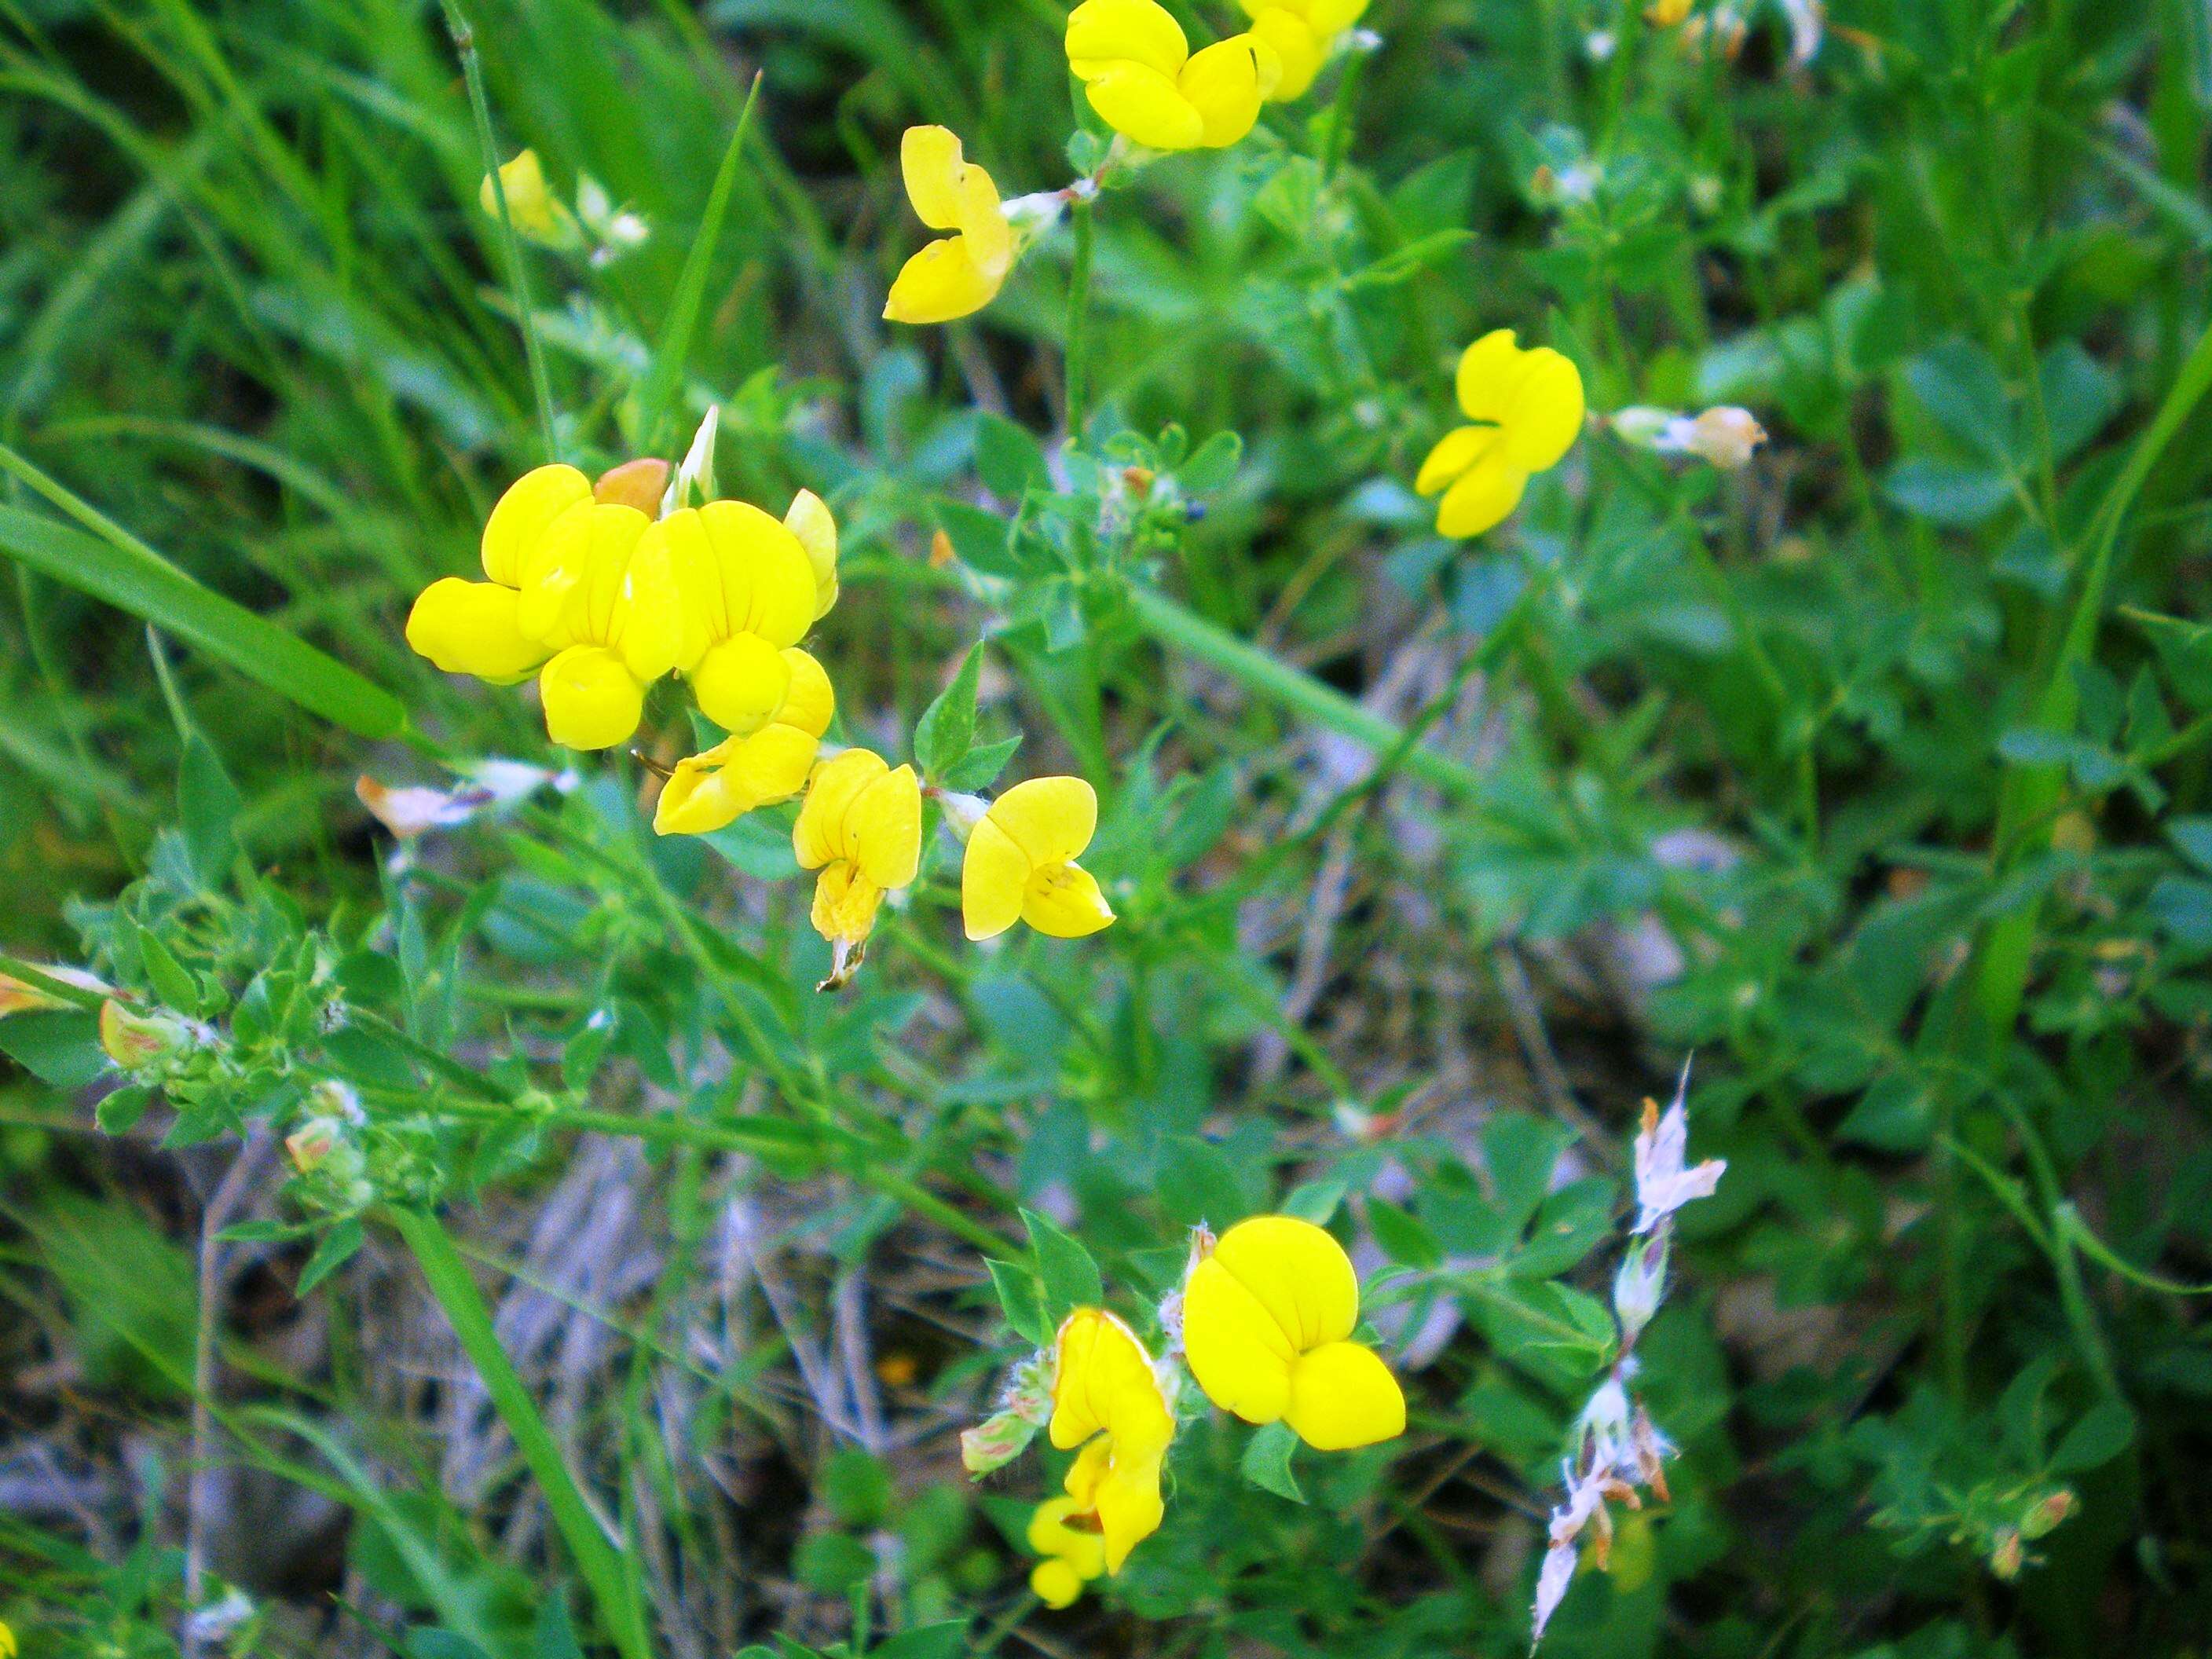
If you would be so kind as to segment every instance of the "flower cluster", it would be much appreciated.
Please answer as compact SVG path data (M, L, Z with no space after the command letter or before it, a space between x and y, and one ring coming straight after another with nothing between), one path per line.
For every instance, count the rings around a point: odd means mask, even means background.
M836 702L828 672L799 642L837 601L838 528L825 503L802 489L781 521L751 504L721 498L676 506L695 487L711 496L712 416L673 488L661 460L630 462L592 480L563 464L540 467L515 482L493 507L481 542L483 582L444 577L418 596L406 625L409 644L441 669L505 684L537 675L549 737L568 748L599 750L628 742L641 725L648 689L672 674L689 683L701 714L728 735L669 771L653 812L657 833L710 835L750 811L805 796L793 835L798 867L818 872L811 921L833 948L832 988L857 969L884 897L916 880L923 843L923 787L914 769L857 748L823 756ZM1090 783L1076 777L1044 777L1015 786L994 801L943 793L945 819L967 848L961 889L969 938L988 939L1023 921L1051 937L1081 938L1110 925L1115 915L1096 879L1076 861L1095 836L1098 803Z
M1407 1407L1397 1381L1374 1350L1356 1340L1360 1290L1349 1256L1326 1231L1304 1220L1280 1215L1249 1218L1217 1239L1200 1228L1182 1284L1160 1311L1170 1346L1167 1359L1156 1361L1128 1324L1103 1308L1078 1307L1060 1324L1050 1350L1018 1368L1002 1413L963 1438L969 1468L981 1476L1017 1456L1037 1426L1046 1426L1053 1446L1078 1454L1064 1480L1064 1495L1039 1505L1028 1539L1042 1558L1030 1586L1049 1607L1066 1607L1091 1579L1119 1573L1133 1547L1159 1527L1165 1511L1159 1486L1189 1378L1212 1404L1253 1425L1283 1424L1316 1450L1336 1451L1376 1444L1403 1433Z
M1181 24L1158 0L1083 0L1068 16L1064 41L1066 61L1092 112L1118 136L1099 169L1063 188L1006 201L988 171L966 159L959 137L941 125L910 127L902 139L902 174L915 215L929 228L947 233L908 258L890 287L883 315L889 320L916 325L947 322L975 313L993 301L1030 241L1055 223L1070 204L1094 199L1108 167L1139 163L1147 155L1232 147L1252 132L1264 103L1291 100L1305 94L1367 6L1368 0L1239 0L1252 23L1248 30L1194 51Z

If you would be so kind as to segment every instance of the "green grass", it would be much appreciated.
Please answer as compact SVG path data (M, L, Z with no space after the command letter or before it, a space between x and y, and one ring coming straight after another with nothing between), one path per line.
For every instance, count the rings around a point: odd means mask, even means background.
M1681 1224L1674 1295L1638 1350L1674 1493L1570 1589L1546 1653L1938 1656L2184 1652L2206 1624L2205 1338L2212 925L2212 635L2207 633L2212 29L2196 0L1832 0L1818 56L1794 64L1784 8L1756 5L1741 56L1699 55L1612 0L1374 0L1378 47L1231 149L1161 161L1032 247L988 311L941 330L878 321L890 279L924 238L897 179L902 129L947 124L1010 196L1065 185L1077 125L1053 0L469 0L491 150L536 147L565 198L588 175L651 234L604 264L514 240L477 204L486 139L442 9L407 0L0 0L0 957L80 966L234 1037L239 1067L102 1100L84 1013L0 1019L0 1598L27 1655L174 1651L188 1562L252 1606L199 1651L524 1655L848 1651L1516 1655L1571 1421L1607 1352L1572 1337L1611 1290L1636 1110L1692 1053L1692 1149L1730 1170ZM900 757L967 651L984 640L975 741L1022 738L1003 779L1080 772L1102 798L1093 868L1121 919L1091 941L960 937L957 853L943 836L837 997L776 808L705 842L654 841L641 763L550 751L529 697L436 673L401 636L414 593L471 566L490 502L550 449L589 471L682 447L714 404L722 490L776 511L806 487L837 512L844 598L813 636L840 698L833 738ZM1164 1531L1066 1614L1026 1598L1028 1508L1059 1482L1051 1455L970 1486L954 1443L1016 1355L984 1258L1029 1272L1024 1209L1065 1224L1133 1320L1178 1278L1187 1229L1290 1203L1364 1247L1371 1314L1413 1400L1410 1437L1376 1453L1296 1458L1298 1507L1218 1412L1180 1436ZM1449 425L1455 353L1498 325L1574 357L1596 410L1745 405L1771 440L1740 474L1648 453L1597 425L1498 532L1447 544L1408 485ZM575 781L392 858L354 783L428 783L486 756L577 767ZM359 1091L372 1205L347 1206L276 1146L333 1078ZM202 1262L203 1206L246 1155L237 1237ZM640 745L663 763L693 747L680 696L660 694ZM189 1340L202 1267L223 1288L198 1376ZM1194 39L1227 32L1233 7L1177 3ZM1129 521L1129 467L1178 481Z

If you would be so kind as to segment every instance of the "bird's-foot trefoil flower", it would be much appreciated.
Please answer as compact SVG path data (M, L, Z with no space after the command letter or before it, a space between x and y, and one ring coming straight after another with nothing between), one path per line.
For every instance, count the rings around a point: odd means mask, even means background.
M859 967L882 902L888 892L910 884L918 872L921 842L921 785L911 765L892 769L873 752L854 748L822 763L815 773L793 831L793 849L801 869L819 871L810 919L833 949L832 973L819 989L838 989Z
M1288 102L1305 94L1343 35L1366 10L1368 0L1239 0L1251 22L1250 33L1273 48L1280 64L1279 78L1267 94L1270 101Z
M1497 330L1476 341L1462 354L1456 374L1456 397L1469 424L1454 429L1434 447L1419 471L1415 488L1421 495L1442 494L1437 522L1440 535L1471 538L1497 526L1517 507L1531 476L1555 466L1572 446L1583 424L1586 409L1582 378L1572 361L1547 346L1522 350L1512 330Z
M1407 1407L1398 1382L1374 1351L1351 1339L1358 1321L1359 1286L1349 1257L1326 1230L1295 1218L1267 1215L1235 1225L1195 1261L1183 1286L1181 1313L1183 1350L1194 1379L1214 1404L1256 1425L1283 1420L1307 1443L1321 1450L1348 1449L1392 1439L1404 1431Z
M581 750L608 748L626 741L640 725L646 688L676 666L684 635L683 605L666 544L647 537L653 520L629 505L593 501L584 511L567 513L554 523L526 559L520 614L524 629L553 651L538 676L549 736L556 743ZM559 594L558 606L546 613L554 594Z
M916 216L929 228L952 233L925 246L908 259L892 284L883 314L887 319L910 324L942 323L975 313L996 297L1017 256L1017 239L994 180L985 168L965 161L958 137L940 125L908 128L902 143L902 167L905 186Z
M1084 1585L1106 1574L1105 1540L1095 1517L1079 1512L1074 1498L1061 1497L1042 1503L1033 1513L1025 1534L1031 1547L1042 1558L1030 1574L1030 1589L1047 1607L1058 1610L1069 1607L1079 1597Z
M969 939L995 938L1020 921L1054 938L1085 938L1110 925L1115 917L1095 878L1074 861L1088 847L1097 829L1097 796L1088 781L1060 775L1017 784L975 815L973 798L946 798L947 818L967 839L962 882L963 919Z
M1119 1573L1133 1547L1158 1528L1164 1512L1160 1485L1163 1464L1175 1431L1173 1407L1148 1355L1133 1332L1118 1317L1097 1308L1079 1308L1065 1319L1056 1336L1053 1413L1048 1431L1053 1445L1063 1450L1082 1448L1064 1483L1075 1515L1095 1516L1103 1539L1105 1572Z
M1157 0L1085 0L1069 16L1064 44L1071 71L1085 84L1085 96L1094 112L1112 128L1140 146L1164 151L1227 147L1244 138L1256 122L1261 105L1281 83L1285 67L1273 46L1255 33L1241 33L1192 53L1180 24Z
M793 647L777 654L783 691L773 710L713 747L678 763L663 787L655 811L654 827L658 834L708 834L723 828L747 811L792 799L805 788L835 708L834 693L826 673L810 653Z
M487 582L445 578L433 583L417 598L408 619L405 635L411 647L447 672L465 673L496 684L514 684L536 672L551 653L543 639L550 617L533 614L534 629L525 629L522 617L526 565L554 524L589 507L595 497L592 482L574 467L554 464L535 469L514 483L496 502L481 538L480 559Z
M799 643L817 619L820 586L814 562L794 531L757 507L734 501L710 501L702 507L678 507L651 526L646 542L659 550L677 586L682 626L673 665L690 679L702 714L726 731L744 735L759 728L786 700L791 669L784 653Z
M518 236L542 246L564 251L581 246L581 230L574 216L553 191L546 178L541 160L534 149L525 149L498 168L496 187L493 177L487 175L480 185L479 203L483 211L495 220L499 216L499 196L505 196L507 220Z

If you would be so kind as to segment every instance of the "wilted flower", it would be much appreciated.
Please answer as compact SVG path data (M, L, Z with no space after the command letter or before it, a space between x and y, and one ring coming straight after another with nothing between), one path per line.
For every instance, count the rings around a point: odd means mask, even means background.
M941 125L908 127L902 143L902 167L907 192L917 216L929 228L954 233L925 246L908 260L891 287L883 314L887 319L911 324L943 323L978 312L996 296L1013 262L1017 245L997 188L988 171L964 160L959 138Z
M1585 406L1582 378L1573 362L1551 348L1520 349L1513 330L1497 330L1476 341L1462 355L1456 374L1457 400L1470 423L1453 430L1434 447L1421 468L1414 486L1421 495L1442 494L1437 521L1439 533L1454 538L1479 535L1503 521L1518 504L1531 476L1556 465L1571 447L1583 423Z
M1372 1349L1349 1339L1358 1322L1359 1285L1348 1255L1325 1230L1297 1218L1267 1215L1232 1226L1191 1269L1183 1287L1181 1317L1183 1349L1194 1379L1211 1401L1250 1424L1285 1421L1306 1443L1322 1450L1347 1449L1391 1439L1404 1431L1407 1407L1397 1381Z
M1115 917L1094 878L1073 860L1089 846L1097 828L1097 797L1090 784L1079 777L1060 776L1031 780L1017 785L988 805L969 830L961 889L966 936L975 940L995 937L1021 921L1052 937L1079 939L1110 925Z
M1642 1127L1634 1142L1634 1158L1639 1216L1633 1231L1645 1233L1687 1202L1711 1195L1727 1167L1725 1160L1708 1160L1692 1168L1686 1167L1687 1124L1686 1107L1686 1073L1683 1090L1662 1117L1653 1100L1644 1102Z
M419 786L392 787L365 775L356 780L356 793L364 806L398 839L408 842L433 830L461 826L486 810L518 799L556 780L555 772L517 762L489 761L469 768L465 781L447 790Z
M1695 416L1643 406L1634 406L1617 411L1607 422L1626 442L1661 453L1692 455L1723 470L1737 470L1749 464L1756 449L1766 441L1767 434L1749 410L1735 406L1715 406Z
M1164 151L1227 147L1243 138L1255 124L1262 100L1278 88L1284 68L1273 46L1248 32L1191 53L1180 23L1155 0L1085 0L1069 15L1064 46L1072 72L1085 84L1086 100L1106 124L1138 144Z

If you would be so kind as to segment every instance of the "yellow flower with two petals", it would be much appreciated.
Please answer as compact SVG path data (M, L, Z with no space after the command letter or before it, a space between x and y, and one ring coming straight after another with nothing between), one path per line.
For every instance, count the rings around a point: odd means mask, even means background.
M911 884L919 872L921 794L918 778L910 764L891 769L879 756L854 748L822 763L816 772L793 830L793 849L801 869L820 871L811 909L812 924L837 950L835 973L842 974L870 933L885 894Z
M1311 86L1340 36L1364 12L1369 0L1239 0L1251 22L1250 32L1273 49L1281 64L1279 80L1268 95L1271 101L1286 102L1302 96Z
M1102 1540L1104 1572L1119 1573L1133 1546L1158 1529L1165 1511L1159 1486L1164 1462L1174 1433L1174 1413L1149 1356L1127 1325L1103 1310L1081 1307L1069 1315L1057 1332L1050 1439L1061 1450L1082 1448L1064 1483L1075 1516L1096 1516Z
M1000 935L1021 920L1051 937L1085 937L1110 925L1115 918L1096 879L1073 860L1087 848L1096 831L1097 804L1092 786L1079 777L1060 776L1030 780L1013 787L990 805L969 833L962 882L963 915L967 938L976 941Z
M1041 1503L1031 1516L1026 1533L1028 1543L1042 1559L1030 1572L1030 1589L1047 1607L1063 1610L1079 1599L1084 1585L1106 1574L1105 1540L1093 1517L1079 1512L1075 1499L1065 1496Z
M960 139L941 125L908 128L902 142L902 167L905 186L916 215L927 227L954 233L929 244L908 260L891 287L883 315L890 320L917 325L947 322L977 312L996 297L1015 258L1015 238L996 186L986 169L964 161Z
M702 714L726 731L744 735L757 729L785 702L793 669L785 653L805 636L817 616L818 584L813 562L795 532L763 510L742 501L719 500L673 512L654 524L648 536L672 572L678 592L682 629L674 663L691 681Z
M826 672L811 655L793 647L779 653L779 667L785 678L780 702L765 715L708 750L679 762L663 787L655 810L654 828L658 834L708 834L723 828L747 811L792 799L804 789L835 710L834 693Z
M556 465L537 468L513 483L495 505L481 538L480 559L488 580L481 583L450 577L434 582L418 596L405 626L408 644L444 672L468 674L496 684L515 684L536 671L550 653L541 638L524 629L520 618L525 559L555 521L593 502L592 481L574 467Z
M1559 464L1583 429L1586 409L1582 378L1572 361L1547 346L1522 350L1512 330L1497 330L1474 342L1462 355L1456 374L1457 399L1470 424L1454 429L1434 447L1419 471L1414 488L1422 496L1442 493L1437 521L1439 534L1469 538L1497 526L1517 507L1530 477Z
M1251 132L1263 100L1278 88L1284 69L1273 46L1251 33L1241 33L1192 54L1181 25L1157 0L1085 0L1069 16L1064 45L1071 71L1085 84L1085 96L1096 113L1115 131L1150 149L1170 151L1231 146Z
M1255 1425L1284 1421L1307 1443L1322 1451L1358 1448L1395 1437L1404 1431L1407 1407L1397 1381L1374 1351L1350 1339L1358 1320L1359 1293L1356 1273L1340 1245L1322 1228L1288 1216L1267 1216L1247 1220L1229 1230L1189 1273L1182 1294L1182 1346L1194 1378L1213 1403Z

